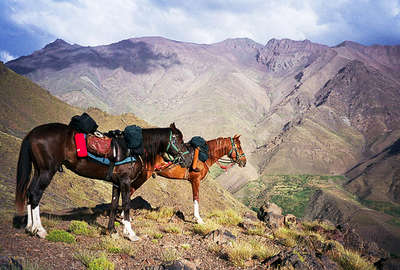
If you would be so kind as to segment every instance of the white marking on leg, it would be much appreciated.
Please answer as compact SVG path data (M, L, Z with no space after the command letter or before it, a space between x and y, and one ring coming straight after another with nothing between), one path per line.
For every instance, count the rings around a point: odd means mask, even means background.
M122 224L124 225L123 233L126 238L134 242L140 240L140 238L136 236L135 232L133 231L131 227L131 223L130 222L126 220L122 220Z
M41 238L45 238L47 234L46 230L43 227L41 223L39 206L35 207L32 212L33 220L32 232L39 236Z
M124 211L122 210L121 214L121 218L124 219ZM130 216L129 220L132 221L132 219Z
M194 216L197 221L198 224L204 224L204 222L200 216L199 211L199 204L197 200L194 200Z
M31 205L29 204L27 204L27 224L25 228L26 231L28 232L32 232L32 212Z

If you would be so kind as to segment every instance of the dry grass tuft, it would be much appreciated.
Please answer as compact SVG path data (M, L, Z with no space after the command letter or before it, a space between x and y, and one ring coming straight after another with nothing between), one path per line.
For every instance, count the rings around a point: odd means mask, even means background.
M163 238L164 235L162 233L156 232L158 233L153 233L153 235L152 235L154 239L159 239Z
M98 244L92 247L92 249L105 250L110 253L119 254L126 254L132 256L135 254L135 249L133 249L131 244L129 240L123 239L114 239L110 237L104 237Z
M175 213L174 209L170 207L161 207L160 209L152 211L150 211L146 214L146 218L160 222L166 222L170 219L172 218L172 217Z
M209 251L216 254L220 254L222 250L223 249L221 245L218 244L213 242L214 243L210 243L207 248L208 250Z
M170 225L166 227L163 230L167 233L181 234L182 233L182 229L179 227L174 225Z
M215 223L216 222L210 221L208 221L203 224L197 224L193 225L193 232L204 236L215 230L219 229L220 227L220 225Z
M255 226L248 229L246 232L249 235L253 235L264 236L265 234L265 225L260 222L253 225L255 225Z
M274 232L274 236L279 239L281 243L289 247L293 247L297 245L298 243L298 241L302 235L300 232L284 227L282 227L280 228Z
M227 250L227 254L231 262L235 265L241 267L245 265L245 262L253 258L258 258L256 259L262 260L275 255L279 253L280 249L272 244L266 243L261 243L255 240L249 242L245 241L241 241L233 242L232 246Z
M323 229L327 231L331 231L336 229L333 225L323 221L313 220L315 221L305 221L302 223L304 227L305 230L311 230L313 227L318 226L322 227Z
M220 210L215 210L208 214L207 216L210 218L211 218L217 223L224 226L227 225L236 225L244 220L243 219L235 210L229 209L224 211Z
M45 216L41 217L41 221L43 226L48 229L52 229L56 227L60 224L61 220L61 219L55 216L49 215L51 216Z
M168 263L174 261L175 261L181 258L181 253L180 255L179 251L174 248L165 248L161 253L161 258L160 258L164 263Z
M337 253L333 253L332 258L335 261L345 270L372 270L376 269L373 265L373 264L369 262L364 259L356 252L349 250L346 249L341 252Z
M187 243L183 244L181 244L181 247L185 250L187 250L191 248L191 245Z

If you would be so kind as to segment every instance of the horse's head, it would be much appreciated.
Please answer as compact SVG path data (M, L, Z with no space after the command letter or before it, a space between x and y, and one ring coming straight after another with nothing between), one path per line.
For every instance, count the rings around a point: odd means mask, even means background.
M233 161L239 165L239 167L245 167L247 161L246 158L245 154L241 148L240 135L236 135L232 138L230 138L231 142L231 150L230 150L228 155L232 160Z
M187 150L183 140L183 136L182 132L178 129L176 128L175 123L171 123L170 126L170 135L168 145L166 150L166 154L167 153L175 157L180 156Z

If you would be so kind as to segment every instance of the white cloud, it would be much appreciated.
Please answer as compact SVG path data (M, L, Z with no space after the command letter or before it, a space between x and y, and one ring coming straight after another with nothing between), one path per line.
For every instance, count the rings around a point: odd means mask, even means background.
M5 63L12 60L16 58L17 57L15 57L8 52L7 51L1 50L0 53L0 62L1 60L4 64Z
M191 0L182 1L172 0L113 0L66 0L62 1L42 0L21 0L9 2L13 8L10 15L11 19L21 26L46 32L55 37L62 38L69 42L84 45L94 45L107 44L128 38L146 36L160 36L182 41L201 43L211 43L234 37L249 37L260 43L264 44L271 38L289 38L299 40L308 38L322 43L333 45L347 39L352 39L361 42L368 34L368 27L372 27L377 18L383 22L376 27L375 32L385 32L399 13L399 4L397 0L386 0L381 4L376 4L372 1L357 0L355 4L349 0L338 0L334 2L307 0L303 1L289 0L285 1L275 0L222 1L212 0L199 1ZM400 41L400 30L392 30L391 35L396 35ZM383 21L380 15L386 16ZM366 27L362 30L361 24ZM352 16L353 11L357 16Z

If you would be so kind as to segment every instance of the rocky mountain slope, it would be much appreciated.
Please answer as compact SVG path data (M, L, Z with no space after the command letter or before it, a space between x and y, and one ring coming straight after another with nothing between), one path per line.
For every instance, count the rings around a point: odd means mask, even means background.
M256 171L279 172L279 165L270 161L274 158L283 164L287 162L285 148L291 148L286 139L283 143L278 137L295 136L300 149L306 150L290 158L297 166L288 170L304 173L343 173L357 163L361 157L376 151L370 146L377 136L398 129L398 108L389 105L385 113L379 111L383 104L398 102L399 68L400 46L365 46L352 42L344 42L333 48L308 41L278 40L272 39L264 46L248 39L231 39L208 45L179 42L157 37L146 37L125 40L109 45L90 47L69 44L62 40L57 40L31 55L8 62L8 67L30 78L66 102L83 108L94 106L113 113L131 112L148 121L158 125L164 125L173 120L186 129L187 138L198 134L210 139L219 136L229 136L241 132L248 152L256 152L248 158ZM349 124L348 107L353 106L352 117L359 113L351 102L357 102L371 108L365 111L363 117L368 117L370 122L383 121L383 126L375 127L376 131L362 132L355 118ZM328 97L331 87L340 87L341 76L356 78L360 83L348 81L346 93L338 92L331 97L332 102L321 105L324 97ZM272 156L262 149L272 144L279 145ZM297 123L304 123L302 132L298 129L288 130ZM337 155L347 143L350 148L345 154ZM305 133L315 134L316 138L304 140ZM312 143L321 135L325 139L319 144ZM361 90L368 84L367 94ZM385 147L392 142L382 142ZM367 72L374 74L370 79ZM312 121L308 126L307 117ZM325 126L334 122L335 126ZM369 125L364 125L364 129L369 129Z
M321 267L328 269L346 268L351 263L362 269L371 268L373 263L384 263L380 258L388 258L387 254L379 248L363 248L361 255L350 250L352 244L344 240L350 231L341 231L331 225L305 224L288 222L277 227L271 223L264 223L257 221L252 213L223 189L210 176L201 186L201 211L207 221L206 226L197 226L192 223L191 189L188 183L160 178L150 179L135 195L141 197L131 202L135 210L134 228L144 240L135 246L122 239L107 237L102 234L107 220L102 215L107 214L110 186L101 182L79 177L69 172L57 175L45 193L41 207L44 225L54 237L50 240L36 239L24 234L22 229L9 228L14 211L13 200L13 192L15 188L15 169L19 145L24 134L34 126L49 121L67 122L72 115L82 113L80 109L71 107L54 98L41 88L9 70L0 63L1 70L0 79L1 84L0 91L7 99L3 102L13 109L3 111L0 151L2 158L0 164L2 199L1 210L2 218L0 222L1 229L0 266L23 263L24 268L44 267L51 269L63 268L67 265L75 269L83 269L93 264L115 265L119 269L135 267L165 267L171 263L184 264L188 267L235 269L239 266L247 268L264 267L279 267L283 265L288 268ZM131 114L110 115L97 109L89 109L89 113L100 125L100 130L122 128L128 123L149 126ZM75 239L76 244L55 243L51 241L60 241L59 234L65 235L66 230L73 234L66 239ZM90 225L87 230L74 229L73 224L85 227L84 223L75 223L85 219ZM358 238L357 242L366 247L368 243ZM43 250L44 257L34 252ZM19 107L29 108L28 113Z
M187 140L197 134L209 139L241 133L242 143L248 158L248 164L245 170L231 170L219 177L218 181L232 192L238 190L250 180L273 174L289 174L342 175L361 163L378 155L399 139L400 89L400 46L367 46L347 41L334 47L330 47L309 41L271 40L264 46L247 39L232 39L209 45L178 42L158 37L129 39L105 46L83 47L58 40L31 55L8 62L7 66L33 80L66 102L81 107L95 106L113 113L132 112L155 125L166 125L173 121L183 130ZM396 163L383 162L371 165L363 176L351 181L347 185L364 204L381 211L389 204L392 213L397 213L398 203L393 195L397 188Z

